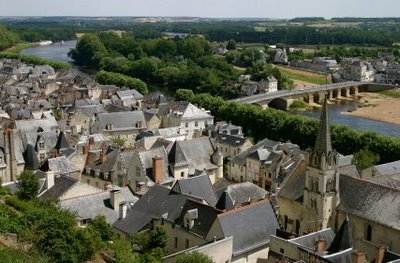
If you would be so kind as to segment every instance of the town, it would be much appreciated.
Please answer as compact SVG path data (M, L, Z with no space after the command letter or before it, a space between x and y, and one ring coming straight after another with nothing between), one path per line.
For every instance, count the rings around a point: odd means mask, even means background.
M345 17L340 8L340 17L332 17L335 8L324 14L333 18L301 17L289 19L249 18L211 18L192 16L188 7L181 16L125 17L92 16L66 16L68 8L77 8L69 4L57 3L66 10L33 17L5 15L6 5L0 8L0 263L49 262L74 263L82 262L105 263L289 263L295 262L352 263L400 263L400 50L399 18L358 18L362 10L357 9L357 17ZM239 3L224 5L222 16L231 8L239 10ZM119 8L98 0L99 6L109 6L108 15ZM283 8L287 18L296 4L291 8ZM241 16L254 8L247 4ZM26 2L26 8L38 8ZM212 11L220 10L217 2ZM160 4L153 12L163 9Z

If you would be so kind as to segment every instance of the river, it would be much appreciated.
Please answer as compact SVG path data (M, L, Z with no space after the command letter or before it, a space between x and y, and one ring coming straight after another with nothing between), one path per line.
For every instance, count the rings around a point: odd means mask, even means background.
M356 129L373 131L390 136L400 136L400 125L391 124L367 119L348 115L341 113L354 109L354 103L350 102L345 104L337 104L329 105L329 117L331 123L343 124L348 125ZM72 59L67 56L70 49L75 47L76 43L75 39L70 41L65 41L63 46L59 43L55 43L51 45L34 47L23 50L20 53L37 56L43 58L70 63L74 73L86 75L88 74L81 68L74 64ZM297 113L315 118L319 118L320 113L320 109L302 112Z
M72 72L75 74L79 74L87 76L88 72L73 63L73 61L69 56L68 58L68 53L70 49L75 48L76 44L76 40L71 40L69 41L65 41L63 45L59 42L49 45L40 46L28 48L21 51L21 55L22 54L30 55L52 60L63 62L70 64L72 68Z

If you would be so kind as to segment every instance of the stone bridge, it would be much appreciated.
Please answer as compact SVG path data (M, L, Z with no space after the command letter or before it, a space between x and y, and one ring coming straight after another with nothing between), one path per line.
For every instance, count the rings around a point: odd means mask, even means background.
M315 86L309 88L288 90L281 90L274 92L258 94L235 99L229 101L250 104L257 104L265 108L269 107L286 110L290 107L294 100L302 100L308 103L319 103L326 93L330 100L334 99L351 98L358 95L359 92L375 92L392 89L394 85L366 82L358 82L350 81L348 82L336 83L332 84Z

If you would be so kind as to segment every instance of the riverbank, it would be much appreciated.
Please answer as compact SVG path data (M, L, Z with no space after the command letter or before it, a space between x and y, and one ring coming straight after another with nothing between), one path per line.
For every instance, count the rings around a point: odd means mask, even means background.
M360 93L359 96L360 96L358 104L360 105L354 111L343 113L348 115L375 120L395 124L400 124L400 99L386 96L380 93ZM400 96L400 91L392 91L399 93Z

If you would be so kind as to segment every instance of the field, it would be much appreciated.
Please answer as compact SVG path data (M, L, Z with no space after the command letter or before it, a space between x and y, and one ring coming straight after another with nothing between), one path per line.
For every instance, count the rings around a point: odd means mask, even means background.
M303 85L307 83L316 84L320 84L318 85L325 84L326 82L326 76L323 74L315 73L307 71L303 71L301 70L284 67L278 66L278 67L282 74L288 78L293 80L296 86L296 81L301 85L302 83L300 82L304 82ZM328 78L328 83L331 83L331 79Z

